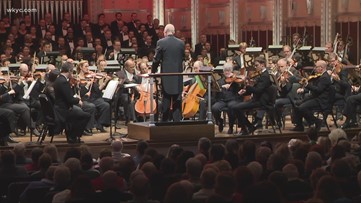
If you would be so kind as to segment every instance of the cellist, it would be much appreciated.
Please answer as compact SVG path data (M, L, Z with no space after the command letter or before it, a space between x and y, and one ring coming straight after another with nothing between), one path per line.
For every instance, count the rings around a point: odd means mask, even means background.
M204 120L206 119L206 115L207 99L205 96L199 96L198 94L199 98L199 118L200 120ZM203 68L203 63L200 61L195 61L193 65L193 72L195 73L199 73L201 68L202 66ZM192 78L191 83L189 86L190 87L195 84L196 83L198 83L198 86L204 79L204 78L200 76L193 76L193 80ZM187 97L187 94L191 94L189 91L188 92L183 94L183 98L185 98ZM188 105L184 103L184 100L186 99L183 99L183 104L182 102L183 109L184 111L184 105ZM206 91L204 90L204 95L208 95L205 93ZM189 89L190 90L192 88L189 88ZM202 84L201 84L202 86L204 85ZM207 87L202 87L205 88ZM185 116L184 114L183 116Z

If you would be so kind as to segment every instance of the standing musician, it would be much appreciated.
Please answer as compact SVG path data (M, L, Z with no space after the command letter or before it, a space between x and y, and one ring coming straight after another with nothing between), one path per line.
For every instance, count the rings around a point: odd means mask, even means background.
M117 107L115 111L115 115L118 115L118 104L122 104L124 108L125 119L125 123L126 125L131 121L136 121L135 109L134 104L135 106L134 98L137 98L134 94L138 95L138 91L136 88L137 86L133 87L129 87L127 88L123 85L130 84L141 84L141 78L135 74L135 70L136 66L134 60L130 59L129 59L125 62L124 67L125 68L117 72L118 77L121 82L121 86L119 91L118 92L118 103Z
M233 58L234 67L233 68L234 71L239 71L244 68L245 68L244 55L246 53L247 43L245 42L241 42L239 45L239 51L237 53L238 55Z
M80 95L83 101L83 105L87 103L95 105L97 118L95 120L96 125L96 129L101 132L107 132L104 128L110 126L110 107L109 103L105 102L102 96L102 91L106 86L110 79L110 76L106 76L101 74L97 74L89 71L89 65L87 61L82 61L78 64L79 72L78 76L80 80L85 80L84 84L80 85ZM99 80L104 78L102 77L106 77L106 80L99 86Z
M83 103L79 97L74 97L72 91L69 81L69 78L72 77L73 67L73 63L65 62L61 68L61 74L57 78L53 84L55 96L55 103L54 108L59 117L59 120L65 125L65 129L69 144L70 143L75 143L80 137L84 131L86 127L86 125L89 121L91 116L89 113L83 111L80 107L76 106L78 103L81 107Z
M278 124L279 127L281 127L281 115L282 107L285 105L291 104L294 102L290 99L292 99L289 95L292 89L293 84L298 82L302 78L301 77L298 71L293 67L290 64L286 58L282 58L278 60L277 64L278 70L279 68L279 73L277 77L278 83L278 93L279 97L276 99L275 104L276 116L276 120Z
M218 128L219 132L223 132L224 122L222 118L221 119L221 114L223 110L227 107L229 108L233 106L242 101L242 97L237 93L241 90L239 84L235 81L236 79L233 74L233 67L232 63L225 63L223 67L223 71L224 75L220 80L218 80L219 85L222 87L222 90L220 98L217 102L212 105L212 113L215 118L216 123L218 124ZM233 134L233 128L235 123L236 117L235 112L233 111L227 111L227 114L229 118L229 129L227 133L228 134Z
M255 128L249 121L245 115L244 111L250 109L258 107L268 107L270 104L270 99L272 96L269 91L272 85L269 73L266 68L266 61L264 57L256 57L254 63L256 70L260 75L255 81L254 86L248 85L243 89L242 89L237 93L244 96L253 94L252 100L242 102L238 102L230 107L228 111L233 111L240 115L240 124L242 129L238 135L247 135L255 130Z
M327 64L324 60L320 60L316 62L315 73L317 74L316 77L312 77L302 79L300 83L303 83L304 87L297 90L297 93L301 94L305 92L306 90L310 91L310 95L304 99L300 105L294 108L295 112L295 122L296 126L291 131L304 131L304 127L303 125L302 118L304 117L309 125L315 124L316 130L319 131L321 127L322 121L318 119L312 114L315 109L321 109L321 110L325 109L329 107L331 98L330 94L331 82L330 75L326 72ZM313 78L312 83L308 82Z
M158 68L159 64L161 64L161 73L183 73L182 62L184 55L184 42L174 37L175 29L174 25L170 24L167 24L164 29L165 38L158 40L156 48L156 52L154 60L152 66L152 73L156 73ZM183 88L183 76L161 76L162 84L162 91L163 95L162 104L162 121L167 121L171 118L170 113L172 109L173 115L173 120L177 122L181 120L182 116L181 109L182 111L182 97L181 99Z

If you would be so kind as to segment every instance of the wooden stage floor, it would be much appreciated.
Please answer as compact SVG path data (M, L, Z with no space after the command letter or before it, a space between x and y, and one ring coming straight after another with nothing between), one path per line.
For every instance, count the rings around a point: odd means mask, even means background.
M282 140L286 141L293 138L307 139L306 135L307 127L306 127L304 132L294 132L289 130L294 127L288 118L286 122L286 126L284 130L282 128L282 134L279 133L278 129L276 129L276 133L274 133L271 127L255 130L254 135L250 135L239 137L234 136L236 135L231 135L227 134L228 128L227 123L222 133L218 133L218 126L214 125L215 135L212 141L217 142L223 142L228 139L236 139L241 141L248 139L255 140L256 142L265 140L276 141ZM102 133L94 131L92 136L84 136L80 139L86 144L90 146L109 146L108 138L110 137L109 128L104 128L108 131L106 133ZM197 140L182 140L180 139L174 140L171 139L166 141L154 141L150 140L149 143L156 145L161 145L163 144L168 145L174 143L187 143L193 145L197 143ZM30 137L28 132L27 135L19 137L14 137L14 139L20 142L23 142L30 146L41 146L36 142L38 138L33 136L33 142L30 142ZM55 135L54 138L53 143L58 146L72 146L77 144L70 144L66 143L65 135ZM137 140L126 137L122 138L115 136L115 138L121 139L125 146L135 146ZM124 122L118 122L121 128L115 131L123 135L127 135L128 131L126 125L125 127ZM357 128L347 130L349 136L353 136L353 135L358 133L361 129ZM322 127L319 134L325 136L329 133L326 127ZM43 146L44 145L50 142L50 137L46 137L45 141L43 142ZM343 121L338 121L338 124L340 127ZM327 124L334 124L330 119ZM335 126L330 125L331 130L335 128ZM10 147L14 145L9 143ZM241 129L237 129L238 131ZM114 133L114 127L113 130Z

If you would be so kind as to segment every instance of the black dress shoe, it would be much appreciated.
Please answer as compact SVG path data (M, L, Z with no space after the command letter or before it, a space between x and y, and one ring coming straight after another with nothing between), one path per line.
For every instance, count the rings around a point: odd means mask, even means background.
M236 133L237 138L239 136L244 136L249 135L249 132L246 130L241 130L237 135Z
M83 135L86 136L92 136L92 132L88 129L86 129L83 131Z
M227 132L227 134L233 134L233 128L230 127Z
M32 130L32 134L36 136L37 137L41 136L40 135L40 132L35 128L33 129Z
M297 126L292 129L290 130L293 131L300 132L304 132L304 127L300 126Z
M107 132L102 125L101 127L97 127L96 129L101 132L103 133Z
M223 132L224 124L223 126L224 122L223 124L223 119L220 119L218 123L218 129L220 133Z
M20 143L12 138L13 137L8 136L6 140L6 142L11 143Z

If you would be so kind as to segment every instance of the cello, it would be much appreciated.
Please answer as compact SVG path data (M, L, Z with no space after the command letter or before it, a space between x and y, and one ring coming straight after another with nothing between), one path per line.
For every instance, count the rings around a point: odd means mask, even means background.
M145 84L146 86L145 90L144 90L141 85L140 92L139 90L140 95L139 99L136 101L135 105L135 109L138 114L142 116L146 116L150 114L152 112L156 112L156 104L157 106L155 99L152 100L153 105L153 109L151 109L151 105L150 100L151 94L149 90L149 85L148 80Z
M183 116L184 118L188 118L192 117L197 113L199 109L199 105L200 101L206 92L207 91L203 86L199 77L197 75L196 77L196 81L190 88L188 92L183 100L182 104L183 110Z

